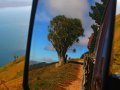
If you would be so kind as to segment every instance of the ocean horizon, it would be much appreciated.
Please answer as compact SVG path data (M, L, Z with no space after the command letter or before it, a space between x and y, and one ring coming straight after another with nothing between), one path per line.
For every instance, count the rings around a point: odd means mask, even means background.
M17 57L25 56L25 50L21 50L17 51L13 51L7 52L1 55L0 56L0 67L2 67L11 62L15 60L14 56L19 56Z

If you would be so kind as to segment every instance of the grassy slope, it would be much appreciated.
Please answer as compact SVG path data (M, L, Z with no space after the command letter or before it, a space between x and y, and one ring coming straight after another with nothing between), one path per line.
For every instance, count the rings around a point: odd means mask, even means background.
M0 90L7 90L8 87L9 89L10 90L20 90L18 89L22 88L23 73L24 63L25 60L24 57L21 57L16 60L12 62L1 68L0 69ZM4 84L1 84L2 83Z
M29 81L30 89L33 90L66 90L66 87L70 85L71 85L71 83L78 79L78 75L77 77L79 70L80 72L80 67L82 67L82 65L78 63L71 62L69 63L68 63L62 66L58 67L56 67L56 64L46 65L45 67L34 69L29 72Z
M116 17L115 30L114 39L113 43L114 41L113 46L113 54L112 52L113 58L112 56L113 61L112 72L115 73L120 73L120 15L117 15Z

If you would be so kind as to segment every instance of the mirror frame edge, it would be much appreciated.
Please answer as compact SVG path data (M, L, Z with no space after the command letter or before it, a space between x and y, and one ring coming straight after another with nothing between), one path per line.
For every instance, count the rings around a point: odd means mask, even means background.
M23 81L23 89L25 90L29 90L28 80L29 68L29 64L30 54L30 50L31 44L32 36L34 25L34 21L37 8L38 0L32 0L32 5L31 12L29 25L28 36L26 49L25 62L24 68Z

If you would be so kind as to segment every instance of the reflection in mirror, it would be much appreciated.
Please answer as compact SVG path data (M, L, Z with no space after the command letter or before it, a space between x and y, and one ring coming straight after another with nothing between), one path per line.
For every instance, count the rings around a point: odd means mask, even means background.
M113 41L112 54L111 59L112 63L110 64L112 64L111 68L111 72L114 74L115 74L119 73L120 75L120 7L119 2L120 4L120 0L117 0L117 6L116 11L115 24L114 36Z
M37 8L34 21L34 25L33 29L31 46L30 51L29 75L29 79L28 81L30 90L79 90L81 86L82 79L83 73L83 59L84 55L88 53L88 48L91 41L89 43L87 48L87 44L89 39L90 36L93 31L90 26L94 23L89 15L90 10L90 6L94 3L90 0L46 0L39 0L37 6Z
M27 41L29 25L29 21L30 17L31 9L32 0L28 1L14 0L3 0L1 1L0 2L0 90L23 90L22 87L23 78L24 64L25 60L25 56Z

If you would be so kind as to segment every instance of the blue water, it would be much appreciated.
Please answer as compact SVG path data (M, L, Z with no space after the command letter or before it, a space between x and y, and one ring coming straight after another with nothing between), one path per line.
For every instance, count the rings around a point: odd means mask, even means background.
M25 55L25 50L21 50L19 51L14 51L8 52L1 54L0 59L0 67L1 67L15 60L14 56L18 56L19 57Z
M8 63L14 60L14 57L15 55L20 56L25 55L26 46L27 42L28 33L29 25L30 18L31 8L30 6L26 6L24 7L16 7L8 8L10 7L4 8L0 8L0 66L3 66Z

